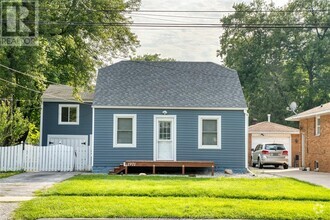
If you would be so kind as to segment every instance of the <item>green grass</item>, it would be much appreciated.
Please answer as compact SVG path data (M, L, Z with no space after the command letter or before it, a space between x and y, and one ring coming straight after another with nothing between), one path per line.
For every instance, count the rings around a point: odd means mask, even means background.
M21 171L16 171L12 172L0 172L0 180L2 178L6 178L17 174L22 173Z
M70 197L57 196L40 197L31 201L25 202L14 215L14 219L61 218L103 218L144 217L156 218L160 217L167 218L231 218L242 219L246 218L259 219L328 219L330 215L330 202L294 201L268 201L228 199L223 199L203 197L186 198L168 197L83 197L72 196Z
M38 192L39 197L33 200L22 203L15 212L14 219L63 218L127 218L131 217L142 218L224 218L247 219L329 219L330 213L330 190L325 188L287 178L254 179L242 178L199 178L177 177L143 176L117 176L95 175L80 175L58 184L47 190Z
M64 182L56 185L52 188L46 191L37 193L40 195L47 196L53 195L70 196L137 196L160 197L202 197L233 198L257 199L266 200L284 200L282 199L297 200L330 201L330 190L319 186L316 186L292 179L286 178L272 178L254 179L242 178L238 179L234 178L205 178L169 177L149 176L145 177L141 176L116 176L94 175L81 175Z

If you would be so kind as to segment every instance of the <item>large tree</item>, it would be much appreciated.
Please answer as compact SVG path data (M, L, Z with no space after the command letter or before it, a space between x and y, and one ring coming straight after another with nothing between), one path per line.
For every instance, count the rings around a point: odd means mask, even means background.
M261 0L256 0L249 4L243 3L233 5L235 12L221 19L226 27L220 39L221 47L217 54L224 59L226 65L237 70L241 80L250 111L251 119L255 118L260 121L266 119L267 113L272 113L274 121L284 123L284 118L293 113L285 109L293 101L299 102L299 111L308 109L330 100L330 33L329 29L330 23L329 8L330 4L328 0L295 0L280 8Z
M86 0L44 0L39 2L39 36L37 39L39 46L29 47L0 47L0 64L33 76L33 77L0 66L0 98L4 100L13 100L13 108L19 107L23 113L24 117L38 125L40 101L41 94L35 91L42 92L49 83L55 83L71 85L75 88L75 95L80 90L92 88L92 83L95 78L95 69L103 65L111 62L112 58L121 57L126 55L130 52L134 51L138 43L136 35L132 33L128 25L121 25L133 22L126 12L138 10L140 5L140 0L98 0L94 1ZM20 87L13 84L18 84L24 87ZM4 23L1 28L5 28ZM3 80L10 81L5 83Z

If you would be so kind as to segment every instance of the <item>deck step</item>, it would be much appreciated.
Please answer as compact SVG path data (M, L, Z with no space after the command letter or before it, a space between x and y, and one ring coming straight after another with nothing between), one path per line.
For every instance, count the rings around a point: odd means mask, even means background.
M124 164L120 164L119 166L114 168L114 169L109 171L109 174L119 174L125 170L125 166L122 165Z

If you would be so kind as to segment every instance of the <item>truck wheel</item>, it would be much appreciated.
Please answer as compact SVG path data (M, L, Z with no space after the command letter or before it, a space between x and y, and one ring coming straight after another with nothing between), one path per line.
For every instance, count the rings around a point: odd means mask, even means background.
M284 169L288 169L288 164L284 164L283 167Z

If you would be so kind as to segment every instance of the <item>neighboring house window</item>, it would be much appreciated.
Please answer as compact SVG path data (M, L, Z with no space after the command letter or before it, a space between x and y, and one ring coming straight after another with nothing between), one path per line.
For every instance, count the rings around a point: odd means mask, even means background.
M134 114L115 114L114 116L114 120L113 143L113 147L136 147L136 115Z
M315 132L316 136L319 136L321 132L321 128L320 121L321 123L320 116L316 116L316 125Z
M221 116L199 116L198 130L199 130L198 139L199 145L197 146L201 149L221 149Z
M60 104L59 107L59 122L57 123L64 125L79 125L79 105L71 104Z

